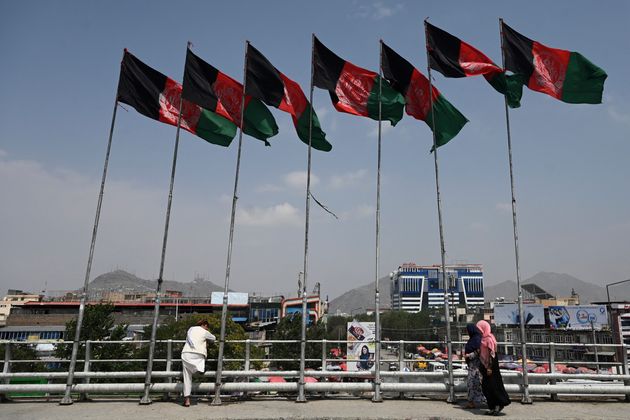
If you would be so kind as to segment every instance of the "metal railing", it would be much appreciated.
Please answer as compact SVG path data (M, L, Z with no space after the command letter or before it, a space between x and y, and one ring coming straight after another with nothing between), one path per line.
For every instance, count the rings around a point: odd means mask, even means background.
M621 360L605 362L594 349L595 360L564 360L556 357L556 351L566 348L573 350L593 348L593 344L575 343L527 343L529 355L532 349L546 349L549 357L533 361L546 366L544 373L529 372L529 394L557 399L559 394L608 395L625 396L626 401L630 401L630 367L628 361L628 344L597 344L614 350ZM448 364L430 366L442 368L436 371L416 371L418 363L433 361L407 357L418 344L441 348L443 343L435 341L383 341L380 361L381 377L380 391L387 397L403 397L415 394L448 396L451 386L457 394L466 392L465 378L468 374L460 361L453 362L453 384L449 383ZM88 394L126 394L140 397L143 392L147 358L96 358L93 350L98 346L123 346L139 348L148 344L148 340L138 341L87 341L80 343L86 357L76 360L83 369L75 372L72 392L85 399ZM274 393L297 394L300 370L280 370L276 367L286 362L299 364L299 358L287 358L253 357L252 347L268 347L277 344L299 344L300 340L227 340L226 344L235 343L244 344L242 357L224 358L224 362L235 362L239 369L222 371L221 393L249 396L253 393ZM42 393L49 397L64 394L68 372L62 369L70 361L65 359L19 359L12 356L19 347L52 342L51 341L0 341L5 347L2 372L0 376L0 396L21 393ZM306 382L304 390L308 393L371 393L375 392L374 371L337 371L339 363L354 363L343 358L329 357L329 349L347 344L345 340L308 340L307 344L321 346L321 358L306 358L306 363L319 366L317 370L304 370L304 376L320 380L316 382ZM181 363L179 352L184 340L158 340L155 348L166 356L154 359L155 364L150 391L156 394L180 393L183 385L177 381L181 376L181 371L174 369L174 365ZM506 390L513 394L523 394L523 372L502 370ZM202 383L193 384L193 393L204 394L215 392L215 371L206 371L201 377ZM561 365L597 366L597 371L586 373L560 373L557 368ZM42 371L14 372L26 363L39 364ZM499 342L500 349L520 350L520 343ZM282 377L286 382L269 382L263 380L270 377ZM19 383L26 380L44 380L48 383ZM55 346L71 345L73 342L53 342ZM452 348L458 349L465 343L455 341ZM103 370L109 365L109 369L115 363L117 370ZM207 359L209 364L217 359ZM252 369L255 364L262 369Z

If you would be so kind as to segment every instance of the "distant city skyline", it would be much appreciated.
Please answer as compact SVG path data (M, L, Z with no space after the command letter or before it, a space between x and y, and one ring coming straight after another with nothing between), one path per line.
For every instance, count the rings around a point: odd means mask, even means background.
M181 81L187 41L192 41L195 53L236 79L241 80L245 40L250 40L277 68L309 91L311 32L343 59L378 72L378 40L382 39L426 75L423 19L428 16L431 22L470 43L500 64L498 17L523 34L551 47L578 51L608 73L602 105L570 105L525 88L521 108L510 111L514 157L522 279L543 271L563 273L600 285L630 278L630 196L627 184L630 179L630 86L627 82L630 2L563 1L518 3L489 1L474 5L458 2L367 1L275 2L179 3L175 12L172 2L26 2L0 2L0 52L3 58L0 105L0 287L30 290L79 289L83 283L100 179L123 48L166 75ZM471 121L439 153L447 262L482 263L487 285L515 279L514 255L503 98L481 78L447 79L434 72L434 84ZM374 281L376 121L335 112L327 93L316 88L313 103L333 149L330 153L313 152L313 195L339 216L339 221L312 204L307 290L319 282L330 297ZM230 289L266 293L295 290L303 262L306 152L287 114L271 109L280 129L269 148L245 135ZM158 273L175 128L144 117L129 107L119 107L91 279L117 266L146 279L155 279ZM206 273L213 283L223 286L237 142L228 149L210 145L188 133L181 134L165 272L165 278L191 282L196 273ZM438 265L440 258L431 133L424 123L407 116L395 127L383 124L381 255L379 279L406 262Z

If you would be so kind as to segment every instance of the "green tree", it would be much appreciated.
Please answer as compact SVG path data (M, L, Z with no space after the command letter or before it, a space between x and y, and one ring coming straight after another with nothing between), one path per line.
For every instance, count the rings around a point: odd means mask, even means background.
M298 340L294 343L273 343L271 354L273 359L296 359L296 361L288 361L276 362L278 368L284 370L299 369L300 346L302 319L301 314L296 313L292 316L288 316L280 320L273 336L273 340ZM326 337L326 327L322 322L318 322L307 327L306 336L306 340L320 340ZM321 359L321 355L322 347L321 343L306 343L305 359ZM322 365L320 361L306 361L306 367L311 368L316 368Z
M326 329L326 338L329 340L341 340L345 341L347 333L347 322L351 321L353 317L335 316L330 316L327 318Z
M11 344L10 350L11 354L11 361L22 360L39 360L34 344L19 343L21 344ZM36 372L45 371L47 366L42 362L26 362L22 363L11 363L11 372ZM4 360L5 353L7 344L0 344L0 357Z
M185 340L188 329L202 319L207 319L209 323L209 331L216 336L217 340L216 344L207 346L208 359L215 359L207 361L206 370L215 370L217 365L216 360L218 356L218 343L220 332L220 315L192 314L176 321L171 317L167 318L156 330L156 340ZM245 344L226 342L224 349L224 359L245 359ZM238 324L228 318L226 325L226 340L243 340L247 339L244 329ZM155 348L154 359L166 359L167 343L157 343ZM242 361L226 361L223 365L224 370L242 369L244 365ZM139 348L136 352L136 358L148 358L148 344ZM183 347L183 343L172 343L173 358L178 358ZM250 358L262 358L263 352L252 345ZM153 370L164 370L166 366L164 362L154 362ZM143 333L146 338L150 337L152 326L148 325ZM252 363L252 368L259 368L263 366L261 362Z
M115 325L113 305L97 305L87 305L85 308L80 338L81 344L78 351L77 359L85 359L85 341L121 341L125 336L126 325ZM114 344L92 343L91 348L91 360L130 359L133 352L132 346L128 344ZM55 356L67 360L71 358L72 346L76 331L76 320L72 319L66 323L65 340L68 344L62 345L56 345ZM98 362L92 364L90 368L93 371L114 371L129 370L134 367L128 362ZM64 370L68 367L64 366Z

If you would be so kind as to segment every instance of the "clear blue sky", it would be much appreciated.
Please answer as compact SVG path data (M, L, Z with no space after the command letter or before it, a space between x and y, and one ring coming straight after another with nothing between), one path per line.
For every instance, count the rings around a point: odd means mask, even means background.
M523 278L541 271L563 272L600 284L630 278L630 196L628 192L630 144L629 3L621 1L452 2L357 1L103 2L20 1L0 3L0 54L2 58L0 110L0 286L38 290L76 288L82 284L122 51L125 47L154 68L181 81L187 40L199 55L236 79L242 79L244 40L250 40L275 66L308 90L311 32L339 55L357 65L377 70L380 38L424 72L426 68L422 20L428 16L433 23L472 44L500 63L498 21L501 16L516 30L547 45L580 52L608 72L603 105L570 105L525 89L522 108L511 111ZM489 284L515 278L503 99L482 78L450 79L434 74L436 86L471 122L439 153L448 262L482 263ZM314 104L334 151L314 154L315 196L342 217L338 221L313 208L309 288L317 281L331 297L374 279L374 219L377 122L335 112L325 91L315 91ZM288 115L273 109L281 131L270 148L245 137L231 286L242 291L294 293L298 273L302 268L304 198L303 173L306 168L306 147L297 139ZM119 110L92 276L120 267L149 279L157 276L175 129L144 117L128 107ZM199 272L218 284L223 284L236 147L226 149L207 144L188 133L182 133L166 267L166 277L188 282ZM439 246L430 132L424 123L405 117L397 127L383 130L382 276L408 261L424 264L439 263Z

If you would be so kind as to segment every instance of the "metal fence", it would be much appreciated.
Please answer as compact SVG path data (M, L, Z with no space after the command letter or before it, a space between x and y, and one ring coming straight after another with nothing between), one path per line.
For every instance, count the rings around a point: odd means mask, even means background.
M529 373L529 394L555 399L562 394L619 396L630 402L630 367L628 361L628 344L606 344L605 347L614 348L620 357L618 361L599 361L593 344L573 343L527 343L527 349L545 348L550 356L545 360L536 360L538 364L545 363L548 367L544 373ZM423 341L383 341L381 357L377 364L382 381L381 390L387 398L403 398L418 395L447 396L452 389L456 393L466 393L465 377L467 373L464 365L456 360L452 366L453 383L449 382L449 365L430 364L441 369L416 371L419 358L408 356L418 344L440 347L443 343ZM299 347L300 340L248 340L227 340L227 343L244 343L243 357L225 358L223 362L236 362L238 369L222 371L221 393L242 397L280 393L288 397L296 396L299 389L300 370L279 370L274 367L287 362L299 363L299 357L286 359L260 358L252 357L252 347L269 347L279 343L293 343ZM131 346L138 348L148 345L149 341L87 341L81 343L86 358L76 360L84 369L75 373L72 392L84 400L88 394L121 394L140 397L144 390L146 358L107 359L94 357L94 349L98 346ZM3 370L0 376L0 395L10 397L18 394L51 398L63 395L66 385L68 360L51 358L20 359L13 356L20 347L52 343L49 341L0 341L4 346ZM304 376L314 379L303 384L305 393L325 398L334 393L373 393L375 388L374 371L344 371L334 367L341 363L353 363L342 358L329 357L330 348L344 346L348 341L338 340L308 340L307 345L321 346L321 357L306 359L309 364L317 364L318 368L304 371ZM181 393L181 360L179 356L184 340L158 340L156 349L166 357L154 359L155 364L150 389L153 394ZM580 361L556 359L556 350L564 348L592 348L596 361ZM524 394L522 372L502 370L506 390L512 394ZM199 376L200 382L192 385L195 394L208 394L214 391L215 371L208 371ZM597 366L596 373L558 373L558 364ZM39 365L39 371L15 372L27 363ZM520 343L500 342L500 349L520 349ZM266 381L271 377L282 377L282 382ZM72 342L54 342L55 346L72 345ZM465 343L455 341L452 348L458 349ZM116 370L106 370L104 366L111 368L115 364ZM207 359L211 364L216 359Z

